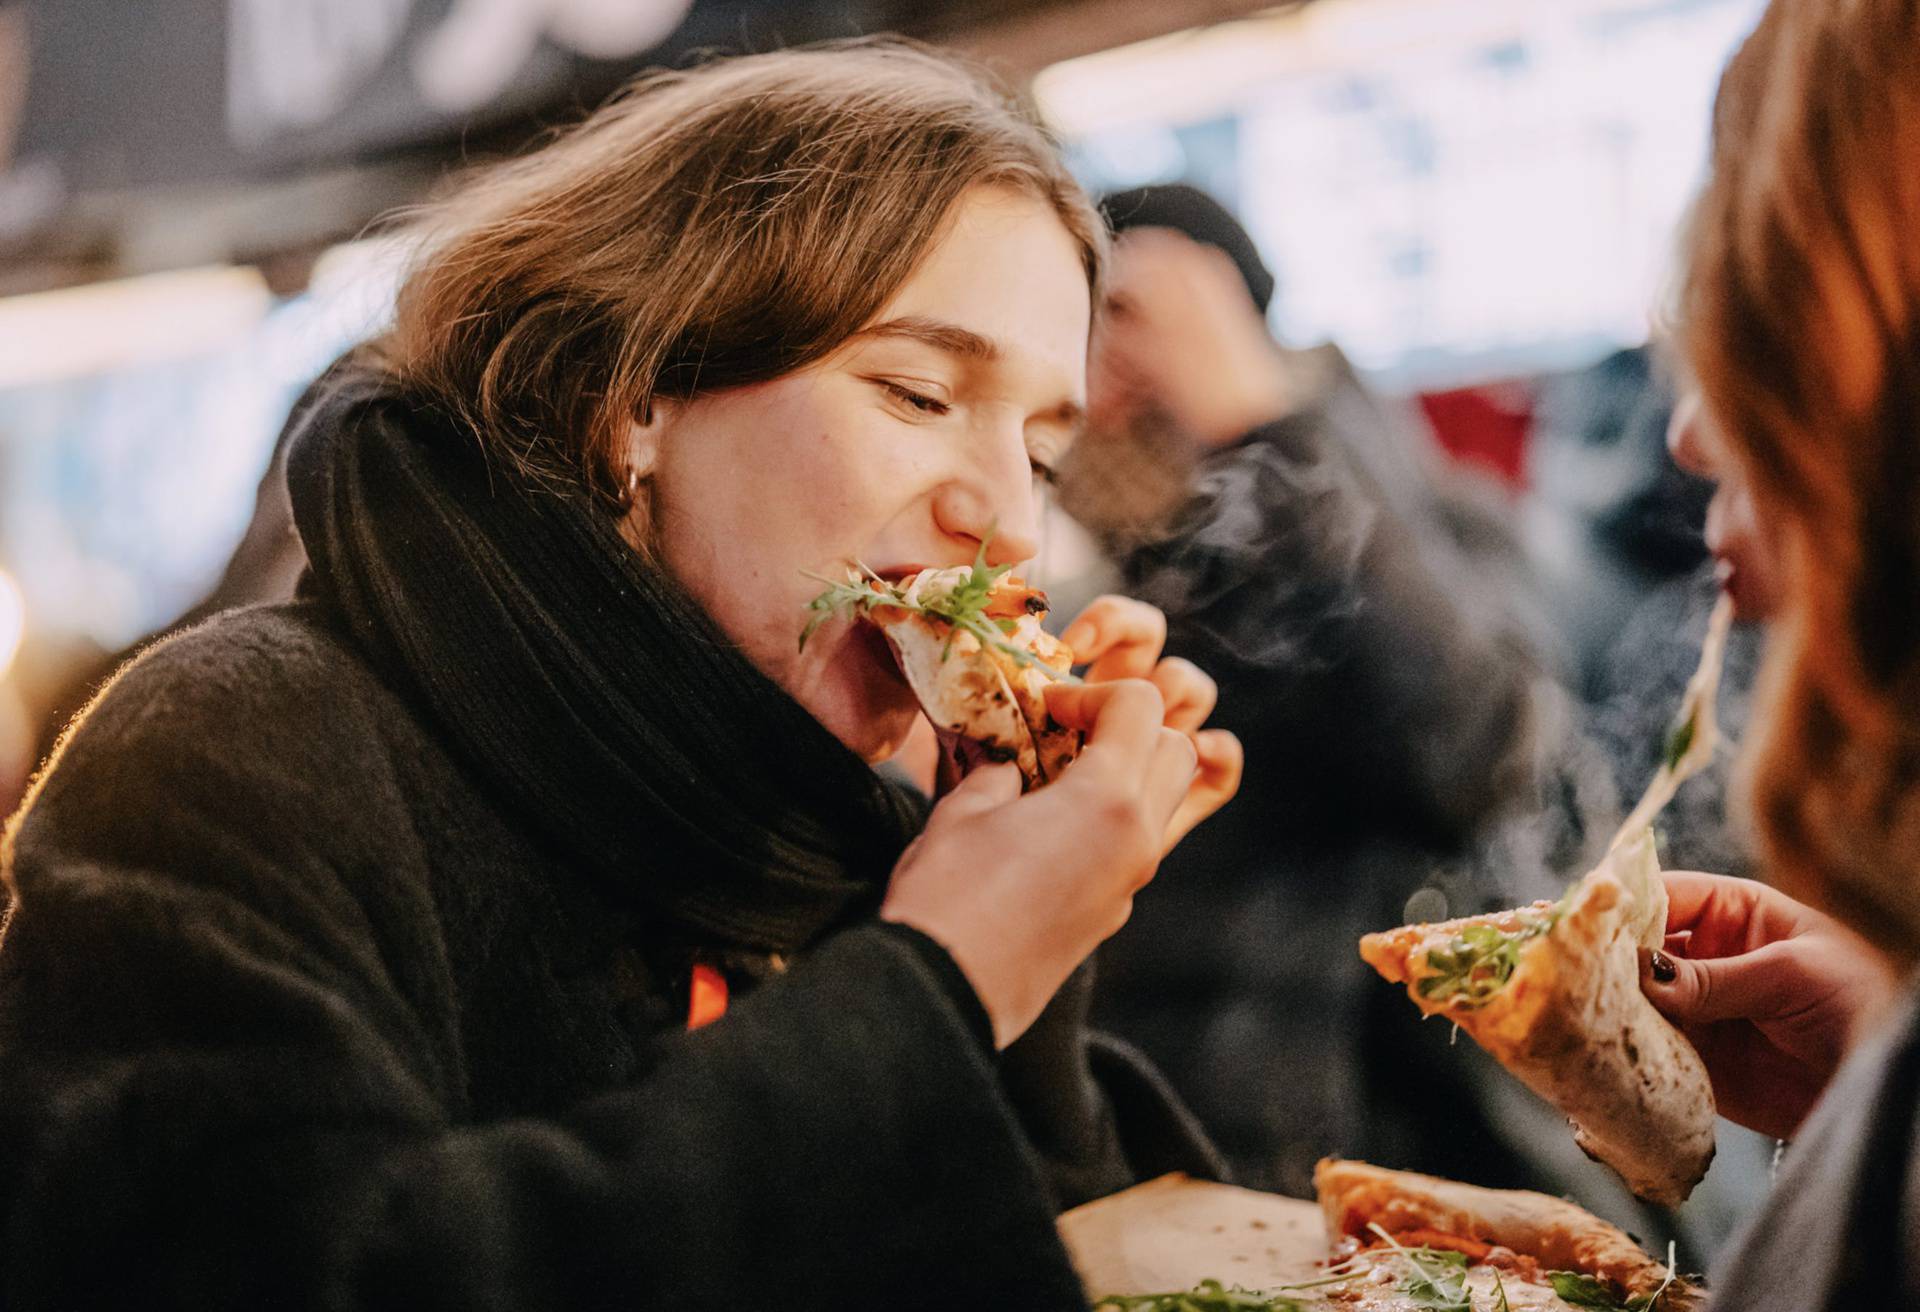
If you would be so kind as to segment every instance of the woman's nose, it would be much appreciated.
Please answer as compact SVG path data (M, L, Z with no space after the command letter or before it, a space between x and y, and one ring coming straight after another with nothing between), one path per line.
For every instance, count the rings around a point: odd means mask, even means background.
M1032 469L1023 431L1015 428L1010 432L979 432L972 467L943 485L935 497L935 513L941 529L948 535L974 543L987 543L986 561L992 565L1012 564L1030 559L1038 554L1040 537L1039 500L1034 491Z
M1682 470L1705 477L1715 477L1716 473L1703 431L1706 420L1700 393L1690 388L1680 398L1673 410L1667 430L1666 443L1673 460Z
M953 481L942 487L935 496L935 511L939 526L946 535L963 543L969 560L985 542L988 565L1014 564L1035 557L1039 549L1038 516L1031 488L1022 488L1015 494L994 497L973 481Z

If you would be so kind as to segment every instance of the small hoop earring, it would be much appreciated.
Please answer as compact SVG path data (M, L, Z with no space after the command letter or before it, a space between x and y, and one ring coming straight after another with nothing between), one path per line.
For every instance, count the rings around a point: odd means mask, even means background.
M640 477L639 470L635 467L630 466L627 472L626 491L630 500L636 495Z

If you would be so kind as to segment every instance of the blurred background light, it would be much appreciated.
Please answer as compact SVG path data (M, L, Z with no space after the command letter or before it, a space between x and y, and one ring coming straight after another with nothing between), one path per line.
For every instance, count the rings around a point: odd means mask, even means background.
M274 300L262 275L256 269L229 267L179 271L0 299L0 388L47 383L207 354L227 346L258 327Z
M1615 348L1645 343L1658 325L1676 232L1704 165L1709 107L1720 67L1759 14L1762 0L1503 0L1322 0L1064 61L1039 73L1033 95L1043 115L1068 143L1077 172L1096 191L1177 179L1208 189L1238 211L1279 279L1271 320L1279 336L1298 345L1334 340L1380 383L1398 392L1448 387L1584 365Z
M0 339L25 348L0 354L0 557L18 577L41 628L81 635L114 650L178 616L208 590L247 523L276 436L297 393L344 349L378 331L387 318L409 247L390 236L336 245L313 258L302 291L276 298L255 269L194 270L0 300Z

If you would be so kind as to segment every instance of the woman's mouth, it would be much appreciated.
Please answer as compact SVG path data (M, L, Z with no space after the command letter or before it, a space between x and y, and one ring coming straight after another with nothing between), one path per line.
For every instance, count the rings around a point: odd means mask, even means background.
M1755 595L1750 575L1741 568L1740 558L1743 553L1741 534L1736 529L1732 506L1723 488L1710 503L1704 529L1704 543L1715 562L1715 579L1720 590L1732 598L1737 616L1744 621L1763 618L1760 609L1761 598Z
M1716 555L1714 577L1719 590L1734 598L1737 610L1739 608L1738 585L1740 573L1735 562L1726 556Z
M890 645L878 627L856 619L847 640L849 647L855 650L860 661L875 668L877 674L911 694L911 690Z
M1715 552L1715 577L1718 588L1733 600L1736 618L1744 622L1759 622L1767 619L1770 611L1770 600L1751 572L1743 569L1735 556L1729 553Z

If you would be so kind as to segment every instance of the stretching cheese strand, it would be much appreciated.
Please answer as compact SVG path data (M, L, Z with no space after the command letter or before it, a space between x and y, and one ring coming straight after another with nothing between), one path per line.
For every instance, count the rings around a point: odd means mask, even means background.
M1711 763L1719 738L1715 705L1723 667L1726 643L1733 618L1732 598L1723 593L1712 612L1697 671L1690 677L1676 721L1676 733L1691 722L1692 729L1686 745L1676 761L1663 761L1648 789L1609 845L1610 852L1645 830L1676 793L1681 783Z

